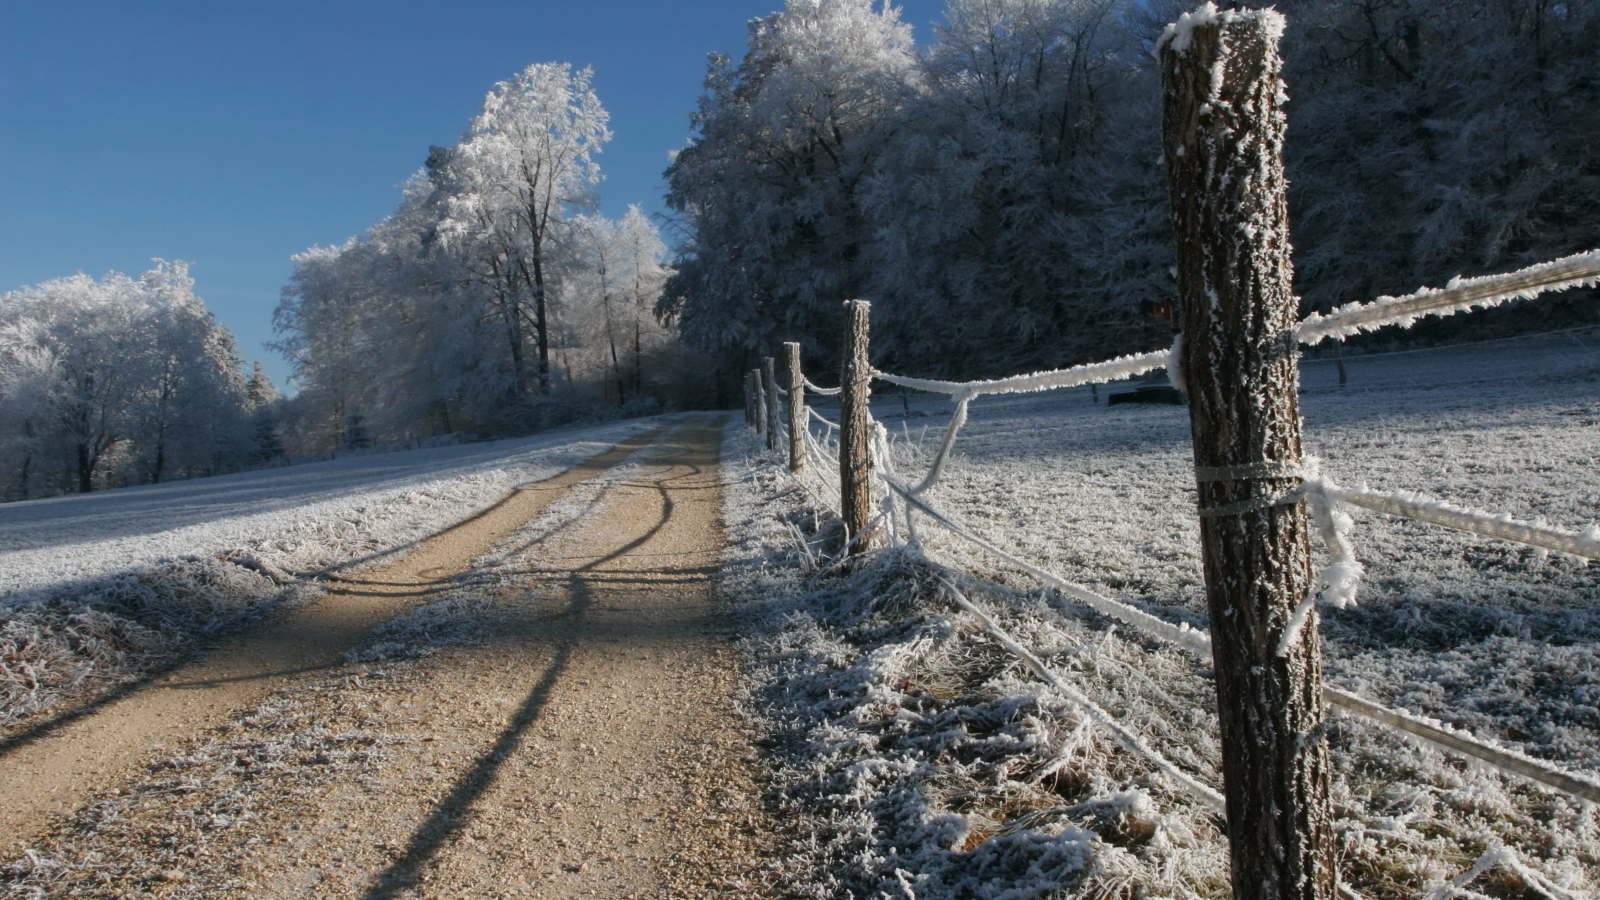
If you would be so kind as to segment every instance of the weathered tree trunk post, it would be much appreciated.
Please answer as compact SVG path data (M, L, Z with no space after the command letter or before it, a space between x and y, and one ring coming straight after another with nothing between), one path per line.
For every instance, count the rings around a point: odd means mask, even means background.
M850 541L849 554L861 553L875 546L879 540L878 529L871 526L871 480L873 463L870 448L873 425L869 409L871 370L869 358L869 325L870 303L861 299L845 302L846 320L841 377L839 450L842 517Z
M803 472L805 459L804 436L808 426L805 399L804 377L801 367L801 350L799 342L786 342L784 346L788 397L789 465L792 473L799 474Z
M766 392L766 410L767 416L766 427L767 439L766 444L769 451L777 451L779 447L780 415L780 399L776 376L776 364L774 358L768 357L764 359L762 371Z
M1314 613L1280 657L1277 651L1295 609L1313 587L1304 504L1295 495L1302 456L1297 390L1296 314L1282 157L1284 126L1278 43L1284 20L1275 10L1214 12L1187 14L1162 37L1159 56L1164 79L1164 145L1178 258L1182 377L1189 397L1205 575L1218 695L1233 892L1239 900L1332 900L1336 884L1328 793L1327 745L1321 735L1321 678L1318 630Z
M746 373L745 380L745 386L749 408L749 424L752 429L756 429L759 421L758 411L759 401L754 372L753 370Z
M757 434L764 434L767 416L766 412L765 393L760 386L760 370L756 369L751 371L749 376L755 398L755 429Z

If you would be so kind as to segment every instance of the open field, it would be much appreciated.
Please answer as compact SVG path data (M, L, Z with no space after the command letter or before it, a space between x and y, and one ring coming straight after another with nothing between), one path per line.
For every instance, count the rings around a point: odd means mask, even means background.
M808 474L801 492L787 475L756 464L734 505L746 522L743 552L767 566L731 568L731 582L774 615L778 635L757 641L762 674L757 691L784 755L789 796L829 835L816 852L828 874L814 893L912 890L918 896L1047 896L1049 891L1225 896L1227 867L1219 821L1029 674L941 594L936 575L950 569L996 579L1020 594L967 584L966 591L1068 681L1178 767L1220 786L1210 662L1137 634L1068 601L1036 592L1038 584L922 518L919 530L932 565L894 553L844 580L809 572L830 538L807 510L827 503L838 473ZM1355 608L1321 611L1329 683L1600 777L1600 568L1483 538L1357 512L1352 543L1366 571ZM1592 331L1348 360L1342 389L1332 359L1306 362L1302 399L1309 451L1338 483L1409 491L1576 529L1593 523L1600 495L1600 336ZM1205 627L1187 416L1183 407L1107 405L1086 389L978 400L931 504L999 546L1063 577L1171 620ZM1438 886L1504 846L1576 897L1595 887L1600 841L1595 812L1570 799L1415 745L1361 721L1335 717L1330 725L1343 872L1366 895L1404 898ZM892 434L899 471L919 476L943 431L950 403L915 395L874 397L874 411ZM1504 864L1471 886L1494 897L1536 889Z

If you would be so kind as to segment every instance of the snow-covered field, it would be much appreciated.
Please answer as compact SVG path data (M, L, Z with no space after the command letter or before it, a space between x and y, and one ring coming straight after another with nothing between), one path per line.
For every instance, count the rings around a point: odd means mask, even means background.
M551 477L658 421L635 420L598 426L558 430L530 438L425 450L374 454L308 465L0 506L0 735L30 714L71 698L93 694L179 654L200 638L226 630L276 605L304 601L320 593L315 584L295 578L334 566L350 567L394 558L411 544L475 514L519 484Z
M1099 895L1227 896L1226 859L1219 824L1201 804L1117 744L1062 693L1045 687L950 601L936 577L955 569L1030 592L1039 584L922 519L927 558L890 554L848 578L814 571L830 533L814 533L808 504L832 491L814 479L809 494L771 466L751 464L727 504L734 548L728 584L770 628L754 645L760 677L752 698L781 754L786 795L817 821L815 896L1023 897ZM1355 608L1321 611L1329 682L1600 778L1600 568L1505 543L1357 511L1351 541L1366 570ZM1410 491L1579 530L1600 516L1600 331L1591 330L1437 350L1347 357L1345 387L1331 358L1302 367L1308 449L1339 484ZM1184 407L1107 405L1086 389L977 400L948 472L927 499L985 538L1051 572L1174 621L1205 627L1187 416ZM1490 896L1585 896L1600 870L1600 822L1593 807L1408 742L1376 726L1340 717L1330 725L1342 874L1361 894L1408 898L1441 886L1495 850L1465 889ZM967 585L961 588L1065 679L1179 768L1220 787L1213 695L1206 662L1054 597ZM942 397L875 397L875 412L895 438L900 472L918 475L941 436L952 404Z
M581 458L603 450L641 426L634 422L592 428L565 429L532 437L425 450L379 453L297 466L0 505L0 603L13 595L137 569L165 558L213 553L331 520L354 517L410 494L449 490L458 506L416 515L394 526L426 530L468 513L515 484L556 474Z

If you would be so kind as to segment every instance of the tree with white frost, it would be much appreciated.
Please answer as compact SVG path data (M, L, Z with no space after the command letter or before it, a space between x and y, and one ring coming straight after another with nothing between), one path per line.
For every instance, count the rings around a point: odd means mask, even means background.
M653 310L671 270L664 264L667 249L657 229L638 205L630 205L627 212L616 226L614 238L617 246L617 258L621 268L617 279L625 299L632 340L632 383L635 396L643 395L645 380L645 355L648 350L652 352L670 342L671 336L654 316Z
M232 335L205 310L184 263L160 261L136 280L115 272L98 281L83 274L42 283L0 296L0 444L15 463L11 493L27 497L37 484L47 491L89 491L103 484L161 480L172 476L210 473L246 463L250 441L241 365Z
M596 156L609 137L608 117L592 87L592 71L563 64L533 64L512 79L494 86L461 142L447 153L438 167L444 214L438 233L447 241L467 242L477 265L474 275L484 285L511 361L514 393L520 397L527 387L526 332L532 326L537 350L536 376L541 393L550 391L551 297L556 258L573 235L575 214L595 206L594 189L600 179Z
M748 53L736 65L726 57L713 57L698 108L690 118L696 134L668 168L668 204L690 236L676 272L668 281L661 311L676 318L689 339L706 348L756 350L781 337L805 336L812 346L834 346L838 302L863 292L870 270L871 231L859 204L881 150L897 125L897 112L915 92L918 75L910 28L899 20L899 9L866 0L790 0L781 11L751 23Z

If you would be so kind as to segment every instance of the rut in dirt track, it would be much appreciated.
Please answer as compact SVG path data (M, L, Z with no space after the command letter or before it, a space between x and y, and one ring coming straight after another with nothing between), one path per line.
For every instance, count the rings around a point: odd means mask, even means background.
M593 461L520 519L534 524L502 545L497 578L511 575L508 589L472 598L473 572L445 584L473 558L421 560L426 544L397 566L416 560L407 580L381 569L358 577L370 587L426 597L417 614L480 636L424 655L342 664L280 676L279 690L247 715L190 741L147 774L100 786L102 813L79 817L35 844L34 858L8 866L0 887L55 896L606 897L749 896L767 893L750 880L770 851L771 833L735 701L741 678L712 582L723 546L717 460L723 419L702 417ZM186 789L170 791L173 770L182 771Z

